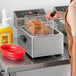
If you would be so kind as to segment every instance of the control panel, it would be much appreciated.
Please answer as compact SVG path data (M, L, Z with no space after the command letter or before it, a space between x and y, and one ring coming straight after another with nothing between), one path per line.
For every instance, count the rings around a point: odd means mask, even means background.
M42 9L36 9L34 10L29 10L19 11L15 11L15 13L18 19L19 18L24 17L26 15L38 15L45 14L45 11Z
M57 11L61 11L65 12L68 7L69 6L57 6L59 7L55 7L56 12Z
M28 16L28 14L30 18L32 16L33 17L37 16L46 15L45 11L43 10L45 9L34 9L32 10L27 10L15 11L14 14L14 26L16 27L21 26L25 24L25 16Z

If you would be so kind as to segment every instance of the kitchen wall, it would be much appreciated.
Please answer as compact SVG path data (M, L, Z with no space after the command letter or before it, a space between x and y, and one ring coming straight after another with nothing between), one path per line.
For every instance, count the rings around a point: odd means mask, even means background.
M35 8L43 8L47 9L48 12L53 9L53 6L57 6L68 5L69 4L69 0L0 0L0 23L1 21L1 11L4 7L5 8L9 9L9 14L7 15L12 14L12 11L15 10L22 10L23 8L23 10Z

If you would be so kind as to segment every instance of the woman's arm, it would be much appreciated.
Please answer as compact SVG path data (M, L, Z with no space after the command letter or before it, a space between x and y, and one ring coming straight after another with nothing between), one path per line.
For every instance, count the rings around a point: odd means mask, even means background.
M71 26L68 24L67 19L67 13L66 11L65 20L65 27L67 35L68 45L68 50L70 57L71 55L72 48L73 42L73 40L71 30Z
M72 40L73 44L72 42L71 56L71 76L76 76L76 0L73 0L69 6L68 10L67 19L67 23L70 25L72 37L73 42ZM69 38L69 40L70 40L70 39ZM68 43L68 45L69 45L69 44Z
M73 36L73 42L72 53L72 57L71 61L72 65L71 64L72 69L71 73L72 71L71 75L72 74L71 76L76 76L76 36Z

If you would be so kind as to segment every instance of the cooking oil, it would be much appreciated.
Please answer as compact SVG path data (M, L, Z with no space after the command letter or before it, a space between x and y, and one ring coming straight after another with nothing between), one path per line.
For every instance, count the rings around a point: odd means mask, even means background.
M6 44L13 44L13 28L9 27L7 28L0 28L0 46Z
M0 23L0 46L6 44L13 44L13 28L9 26L8 20L11 20L11 18L8 18L7 14L7 10L5 9L3 9L2 12L2 23Z

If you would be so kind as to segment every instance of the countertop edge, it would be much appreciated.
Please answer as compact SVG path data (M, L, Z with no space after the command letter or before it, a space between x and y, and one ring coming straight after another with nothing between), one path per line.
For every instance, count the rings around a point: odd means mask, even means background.
M8 73L13 72L18 72L25 71L38 69L50 67L63 65L68 64L70 64L69 58L68 60L65 60L54 62L42 63L29 65L17 67L12 68L14 67L10 68L7 68L7 71ZM25 67L26 67L26 68L25 69Z

